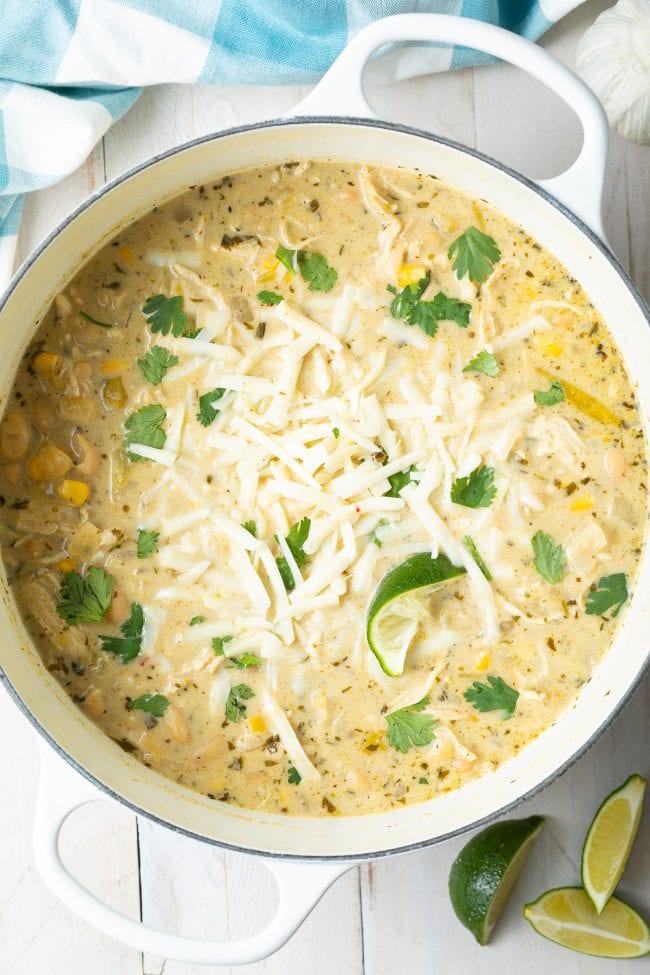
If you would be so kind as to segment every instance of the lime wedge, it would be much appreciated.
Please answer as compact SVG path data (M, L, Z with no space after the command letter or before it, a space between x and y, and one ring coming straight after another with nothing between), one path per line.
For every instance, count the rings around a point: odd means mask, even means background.
M586 837L582 854L582 884L596 910L600 915L617 886L629 856L640 822L646 785L646 780L636 774L632 774L623 785L608 796L597 811Z
M575 886L549 890L532 903L525 905L524 915L537 933L560 945L583 953L600 957L621 959L641 957L650 953L650 931L645 921L634 909L618 898L612 897L599 915L584 890Z
M487 945L493 929L504 909L533 843L544 823L543 817L533 816L526 819L505 821L489 826L471 839L461 852L452 865L449 878L449 893L453 908L461 923L471 931L480 945Z
M384 672L390 676L400 676L403 672L407 650L416 632L419 622L429 617L424 601L434 590L446 582L465 573L465 568L454 566L444 554L433 559L427 551L412 556L388 572L381 581L371 601L368 609L366 635L369 646Z

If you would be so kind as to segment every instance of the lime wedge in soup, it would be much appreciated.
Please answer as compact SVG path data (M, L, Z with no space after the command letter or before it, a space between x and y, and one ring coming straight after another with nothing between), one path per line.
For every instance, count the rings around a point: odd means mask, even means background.
M369 647L377 659L383 671L390 676L398 676L403 673L406 654L420 622L430 616L424 601L430 594L445 583L464 574L465 568L453 565L444 554L433 559L427 551L412 556L388 572L381 581L372 599L368 610L366 635Z

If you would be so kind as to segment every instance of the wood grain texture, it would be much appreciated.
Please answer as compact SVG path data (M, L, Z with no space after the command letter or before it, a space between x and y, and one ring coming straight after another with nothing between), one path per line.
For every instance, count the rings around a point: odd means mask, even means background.
M466 839L361 867L338 880L291 942L270 960L236 970L246 975L390 975L402 972L454 975L493 975L520 970L524 958L526 975L545 975L558 965L565 975L617 975L623 966L565 952L536 936L521 917L522 904L550 886L578 881L580 849L585 830L601 798L632 771L649 772L647 743L650 738L650 677L644 681L621 716L590 751L558 781L511 815L545 814L546 825L489 949L480 949L453 916L446 892L448 868ZM146 821L139 821L137 843L135 818L111 804L102 802L76 814L66 827L61 848L77 874L108 901L137 914L139 903L139 865L143 916L150 923L205 937L243 937L260 928L273 911L274 885L267 871L255 861L190 841ZM0 738L5 744L0 781L0 974L20 975L196 975L228 971L166 962L111 943L57 906L36 875L31 859L30 834L37 777L37 759L30 729L4 693L0 692ZM535 178L553 175L568 165L580 146L579 128L569 109L537 84L506 65L419 79L368 90L370 103L384 117L433 131L479 149ZM62 217L103 183L159 151L211 131L283 114L301 99L304 88L236 88L168 86L146 91L131 112L112 128L82 168L61 183L27 199L18 255L23 259ZM650 295L650 152L614 137L608 172L604 219L612 247L646 297ZM650 913L650 818L647 813L621 889L636 906ZM571 64L578 36L610 0L591 0L548 33L543 45Z

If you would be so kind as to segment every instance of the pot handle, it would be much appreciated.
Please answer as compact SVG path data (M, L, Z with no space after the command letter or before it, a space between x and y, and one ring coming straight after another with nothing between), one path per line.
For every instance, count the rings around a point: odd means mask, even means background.
M609 129L604 109L587 85L569 68L534 43L505 29L464 17L433 14L403 14L378 20L365 27L353 38L318 84L292 114L299 117L340 115L350 117L378 118L365 99L362 80L365 64L377 49L387 44L412 41L440 42L449 45L461 45L492 55L521 69L536 78L562 98L577 114L583 130L583 143L577 159L564 173L547 180L538 181L538 185L550 193L580 218L598 235L604 239L601 214L602 195L609 140Z
M164 932L127 917L99 900L70 874L61 859L58 847L59 832L69 814L83 804L100 799L106 800L107 796L74 770L40 741L41 767L33 836L33 855L40 876L51 891L67 908L104 934L134 948L168 959L199 965L237 965L253 963L269 956L286 943L334 881L354 865L348 862L318 863L301 863L287 860L261 859L276 881L279 897L276 913L266 928L252 937L237 941L213 941Z

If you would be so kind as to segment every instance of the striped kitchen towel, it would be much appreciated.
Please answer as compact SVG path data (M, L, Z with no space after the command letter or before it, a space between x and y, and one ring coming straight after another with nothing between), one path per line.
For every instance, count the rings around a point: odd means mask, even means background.
M583 0L9 0L2 5L0 40L0 281L7 280L13 262L23 194L55 183L80 165L111 124L135 102L143 86L162 83L262 84L310 84L321 76L355 33L376 18L398 13L433 12L467 16L500 25L534 39ZM486 57L463 48L447 49L413 46L387 53L372 65L373 80L389 80L481 63Z

